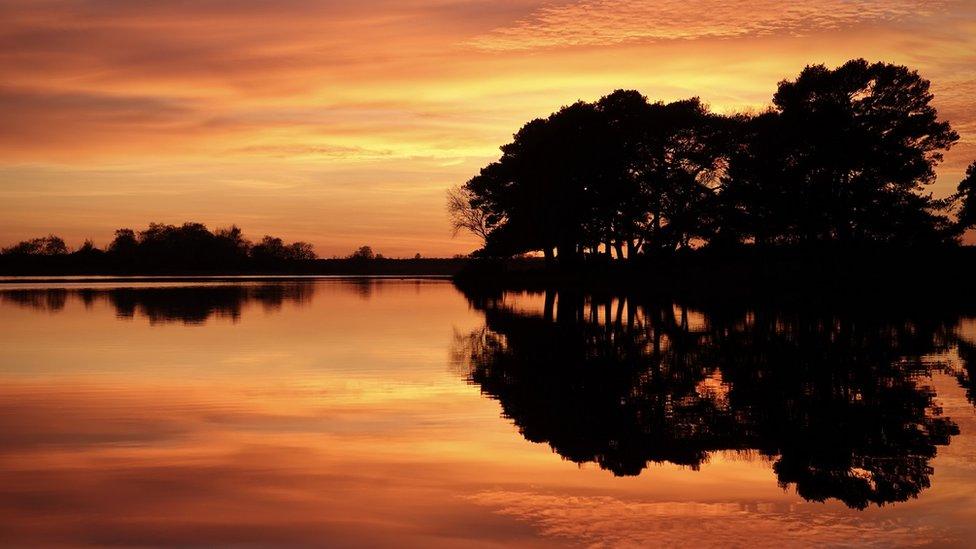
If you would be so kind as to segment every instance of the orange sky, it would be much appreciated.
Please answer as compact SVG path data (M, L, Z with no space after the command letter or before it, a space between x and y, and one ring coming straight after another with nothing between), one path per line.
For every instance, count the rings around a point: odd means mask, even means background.
M976 6L972 0L809 0L801 6L772 0L552 1L429 0L319 1L204 0L174 3L145 0L0 0L0 245L54 231L75 246L88 236L105 245L116 227L193 220L217 227L237 222L252 239L268 233L312 242L321 256L346 253L364 243L389 256L465 254L476 245L470 238L451 239L444 209L444 189L473 175L524 122L580 98L592 100L615 88L636 88L653 99L674 99L698 94L719 113L765 106L780 79L795 76L806 63L837 64L854 57L908 64L932 80L939 111L963 136L940 171L934 194L947 195L976 154Z

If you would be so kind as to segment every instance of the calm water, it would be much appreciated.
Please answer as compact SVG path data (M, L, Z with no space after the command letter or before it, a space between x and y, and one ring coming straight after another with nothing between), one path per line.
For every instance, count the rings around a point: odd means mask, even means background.
M86 282L1 285L0 301L0 545L129 546L417 546L878 545L976 545L976 320L963 314L861 310L811 311L696 306L564 293L465 296L446 281L359 280L258 282Z

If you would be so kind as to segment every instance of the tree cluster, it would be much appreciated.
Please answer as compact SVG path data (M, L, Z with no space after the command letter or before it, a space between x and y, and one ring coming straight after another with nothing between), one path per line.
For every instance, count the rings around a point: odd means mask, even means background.
M382 260L386 258L382 255L384 254L374 252L371 246L363 245L345 257L345 259L355 262L369 262L375 260Z
M591 253L620 258L661 255L688 248L745 244L786 246L829 243L842 245L876 243L903 246L957 243L963 232L974 224L974 169L955 195L938 200L926 191L944 154L959 138L947 122L938 119L927 81L905 66L853 60L833 70L822 65L807 66L795 80L780 81L769 110L753 115L718 115L696 98L668 103L650 102L637 91L618 90L594 102L576 102L543 119L530 120L501 150L502 155L465 184L448 192L448 209L455 231L465 229L484 239L483 255L504 256L541 251L547 258L569 263Z
M247 266L268 266L291 262L311 260L316 258L312 245L305 242L285 243L281 238L266 236L256 244L245 238L240 228L235 226L211 232L204 224L189 222L180 225L153 223L141 231L125 228L116 230L114 239L104 250L96 247L89 240L77 250L70 253L62 238L52 235L22 242L2 250L2 256L11 259L50 258L69 257L90 262L108 262L136 270L201 269L232 269Z
M68 249L63 239L52 234L44 237L40 237L20 242L12 246L0 250L0 254L7 255L22 255L51 256L64 255L68 253Z

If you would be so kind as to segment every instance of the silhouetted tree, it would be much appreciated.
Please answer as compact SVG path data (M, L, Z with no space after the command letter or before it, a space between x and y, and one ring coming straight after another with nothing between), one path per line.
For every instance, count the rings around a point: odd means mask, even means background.
M125 257L130 257L134 255L138 249L139 243L135 233L132 229L126 228L116 229L114 240L109 244L107 252Z
M465 186L456 186L447 191L447 209L452 228L452 235L455 236L463 230L468 232L480 238L483 244L487 242L489 229L487 224L486 213L481 209L472 206L473 195Z
M286 243L279 238L267 236L255 246L245 238L241 229L236 226L210 231L203 224L188 222L178 226L153 222L141 232L126 228L115 230L115 237L104 250L99 250L90 239L70 255L62 239L53 235L24 242L3 250L1 267L15 273L86 273L103 272L136 273L188 271L229 272L258 268L265 270L295 269L299 263L317 259L312 245L301 241Z
M114 239L107 248L108 254L118 263L137 270L155 270L171 268L186 269L224 269L235 270L251 263L266 267L288 262L312 260L316 258L312 245L304 242L285 243L281 238L266 236L257 244L253 244L243 236L242 230L237 225L210 232L203 224L187 222L180 226L156 223L151 223L148 228L137 233L129 228L116 230Z
M265 236L260 243L253 246L250 250L251 258L260 263L275 263L315 259L315 255L311 245L304 242L297 242L290 244L285 244L282 239L270 236Z
M687 248L694 239L706 239L711 231L711 220L718 183L717 175L725 153L724 120L711 114L697 98L688 100L652 105L638 167L642 184L646 210L645 218L640 220L645 227L645 252L670 252L682 247Z
M751 236L758 241L786 241L892 242L905 244L951 240L956 234L945 212L949 204L921 191L936 178L934 169L945 151L959 138L946 121L939 122L927 81L906 67L858 59L832 70L822 65L807 66L795 81L782 81L773 99L775 110L762 115L747 128L741 147L733 154L726 185L736 210L748 220L743 224L754 232Z
M237 258L249 255L252 245L250 241L243 237L243 231L235 225L230 226L232 227L219 229L213 234L221 249L221 255L229 257Z
M646 138L651 110L646 97L634 90L617 90L600 99L596 104L598 111L606 118L608 147L604 159L605 173L600 186L596 189L597 227L605 233L608 255L611 248L615 249L618 257L634 257L646 237L649 202L645 164L650 152Z
M21 242L12 246L3 249L0 253L13 256L17 255L26 256L58 256L68 254L68 249L63 239L52 234L45 237L41 237Z
M620 257L667 253L704 244L880 243L906 245L955 243L964 225L952 221L948 213L967 195L963 185L958 196L936 200L924 187L935 179L935 167L958 137L947 122L938 120L927 81L906 67L854 59L833 70L821 65L807 66L795 80L780 82L770 110L754 115L716 116L696 98L668 103L651 103L636 90L617 90L594 103L578 102L524 125L502 149L502 156L449 195L453 229L467 228L486 239L480 255L505 256L540 251L548 258L572 263L586 253ZM963 205L964 220L973 214Z
M465 185L466 191L471 193L471 205L483 212L489 232L485 250L498 255L509 255L541 250L549 258L553 257L553 251L557 249L561 261L572 262L582 254L584 247L599 244L598 228L595 224L593 192L604 173L601 162L609 145L604 138L606 129L605 118L598 113L592 104L579 102L561 109L546 119L536 119L523 126L509 144L502 146L502 158L485 168Z
M73 253L84 254L88 254L93 253L99 251L95 246L94 242L90 239L86 239L83 243L81 247Z
M98 261L104 256L106 252L96 247L93 241L89 239L86 239L80 248L71 253L72 258L86 267L90 269L96 266Z
M290 260L295 261L305 261L317 259L317 255L315 254L313 245L309 243L301 241L297 241L290 244Z
M723 151L719 120L697 99L652 105L636 91L618 90L594 103L577 102L549 116L526 124L502 150L502 158L484 169L453 196L464 195L455 211L464 211L466 219L475 218L487 235L485 251L488 255L508 255L541 250L550 260L557 250L562 262L577 260L585 251L596 253L601 247L607 256L634 257L641 249L674 250L706 235L707 219L714 198L717 168Z
M787 141L781 136L786 130L778 112L768 111L752 117L740 115L735 126L735 137L729 151L728 166L724 175L719 211L718 244L736 243L750 239L758 245L796 242L807 204L797 198L786 183L794 177ZM817 215L811 211L809 215Z
M961 201L960 209L957 214L958 223L961 231L971 228L976 227L976 162L972 162L967 169L965 179L959 183L957 190L957 199Z
M359 248L350 254L346 259L361 261L370 261L376 259L376 255L373 250L370 246L364 245Z

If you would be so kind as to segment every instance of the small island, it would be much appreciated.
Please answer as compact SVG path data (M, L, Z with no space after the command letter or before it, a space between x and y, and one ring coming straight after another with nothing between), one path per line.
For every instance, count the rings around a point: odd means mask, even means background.
M919 281L963 283L971 278L976 261L972 248L960 245L963 234L976 224L976 161L952 195L936 199L928 190L944 153L960 139L948 121L940 120L931 102L930 83L908 67L857 59L834 69L821 65L808 66L794 79L780 82L768 110L751 114L720 115L695 98L668 103L652 102L635 90L617 90L593 103L581 101L525 125L501 148L502 156L447 196L454 229L479 235L485 245L472 255L488 260L472 265L460 274L467 285L582 281L613 286L650 284L707 293L785 286L796 288L836 287L897 289ZM544 264L527 269L501 260L527 255L543 256Z

